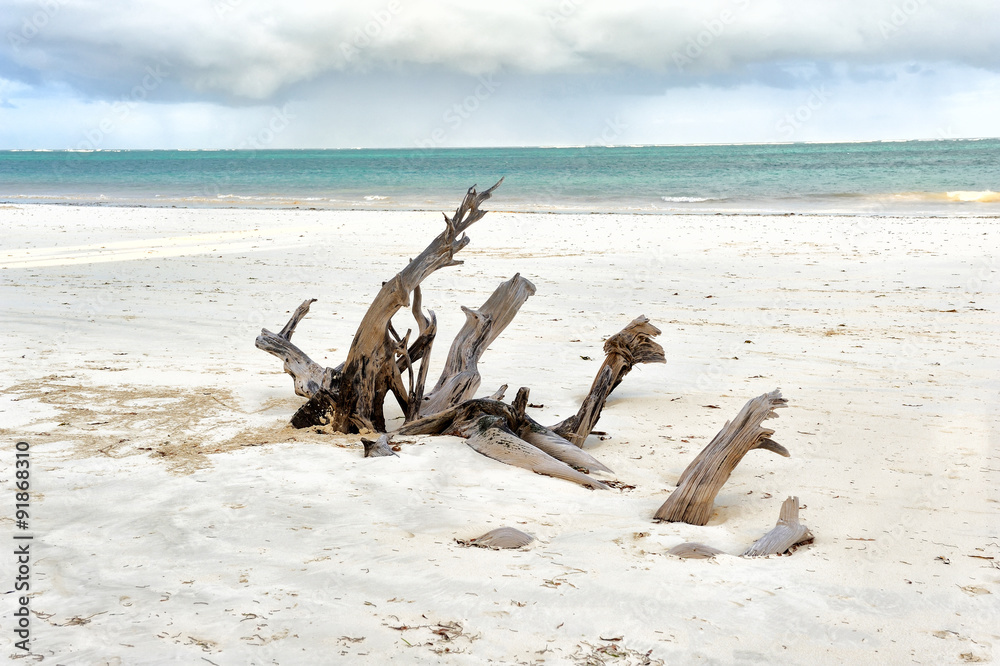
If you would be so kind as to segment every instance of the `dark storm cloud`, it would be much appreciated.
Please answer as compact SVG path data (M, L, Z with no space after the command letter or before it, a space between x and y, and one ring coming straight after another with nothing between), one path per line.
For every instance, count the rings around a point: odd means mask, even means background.
M686 85L695 79L721 81L746 75L782 77L774 64L840 62L866 67L910 61L946 62L990 70L1000 69L1000 2L963 0L933 3L928 0L893 1L737 0L686 2L564 0L560 2L512 1L482 5L455 1L399 0L367 2L267 2L256 0L153 0L148 2L56 0L7 0L0 22L4 39L2 76L27 82L62 81L97 97L141 81L150 67L163 67L167 75L163 90L174 96L235 102L268 99L284 89L334 73L394 71L409 67L474 74L504 72L521 74L586 75L643 70L665 84ZM640 89L649 76L635 78Z

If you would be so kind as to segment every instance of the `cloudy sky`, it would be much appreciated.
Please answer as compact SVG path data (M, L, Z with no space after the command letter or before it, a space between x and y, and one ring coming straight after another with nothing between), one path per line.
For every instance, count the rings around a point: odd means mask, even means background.
M463 0L142 0L0 0L0 148L305 148L690 143L1000 137L1000 4L994 0L688 0L509 0L487 4Z

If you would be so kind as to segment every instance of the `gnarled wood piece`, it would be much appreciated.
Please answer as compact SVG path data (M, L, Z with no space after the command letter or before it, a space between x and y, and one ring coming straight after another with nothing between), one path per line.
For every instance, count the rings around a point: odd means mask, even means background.
M461 436L461 426L476 419L481 416L501 416L509 423L515 423L517 419L513 408L509 405L491 397L468 400L461 404L438 413L423 417L402 426L394 433L400 435L436 435L447 434Z
M426 415L437 413L471 398L480 385L481 379L477 365L480 358L489 346L510 323L526 300L537 291L531 282L519 274L515 274L511 279L501 284L478 310L461 307L467 318L465 324L456 336L449 351L445 366L435 387L419 407L420 413Z
M283 369L293 378L295 394L310 398L322 388L325 369L310 358L295 345L291 343L291 338L297 325L308 313L311 305L317 299L306 299L294 312L286 325L276 334L266 329L262 330L255 342L256 347L283 360Z
M360 323L345 362L336 368L322 368L289 341L295 327L308 311L311 300L302 304L282 331L277 335L264 330L257 340L258 347L283 359L287 372L293 376L297 393L311 399L299 411L293 420L297 427L329 422L339 432L356 432L365 429L380 432L385 430L383 404L386 393L392 391L408 418L415 418L423 401L423 389L429 352L436 330L436 323L432 311L427 318L419 310L419 284L439 268L461 264L454 256L469 243L465 230L487 213L479 207L501 183L502 179L492 187L478 194L473 186L469 189L453 217L444 216L446 228L425 249L391 280L385 282ZM391 319L400 308L410 304L410 292L414 293L414 314L421 331L412 346L406 347L409 334L399 337L392 328ZM421 370L414 376L414 365L419 359ZM404 371L409 376L409 387L402 377Z
M430 243L427 248L392 279L384 283L362 320L355 335L341 374L339 389L331 406L331 425L339 432L350 432L365 428L381 432L385 430L383 404L386 393L392 389L398 400L405 400L403 385L396 359L399 346L388 333L392 317L401 308L409 304L409 296L423 280L439 269L461 264L454 256L470 242L464 231L487 213L478 207L488 199L504 179L479 194L471 187L452 218L445 215L445 230Z
M473 546L492 549L515 549L523 547L534 541L533 537L519 530L509 527L501 527L475 538L465 540L457 539L457 543L464 546Z
M576 470L517 437L506 425L506 420L500 416L483 416L463 426L462 434L467 437L467 444L481 454L504 463L530 470L536 473L570 481L592 489L608 489L605 484Z
M418 418L421 405L424 399L424 390L429 363L430 353L437 330L437 322L435 313L429 310L426 317L421 310L421 292L419 286L414 289L412 310L414 317L418 322L419 332L417 339L404 356L399 360L399 364L405 363L412 379L412 364L420 359L421 363L417 376L416 381L411 383L406 406L404 410L405 423Z
M661 331L649 322L645 316L640 315L618 333L608 338L604 345L606 357L598 371L589 391L577 414L551 427L552 431L577 446L582 446L598 420L608 397L635 365L641 363L666 363L663 347L650 338L660 335Z
M756 448L763 448L787 456L788 451L768 438L775 432L760 425L765 419L777 417L773 410L786 406L787 400L782 398L779 389L748 401L733 421L727 423L687 468L679 479L677 488L655 514L654 519L658 521L684 522L696 525L705 525L710 517L716 495L747 452Z
M391 435L383 434L375 441L365 438L360 438L364 448L364 457L382 457L397 456L396 452L391 447L389 441Z
M599 471L611 473L609 469L588 453L576 447L519 411L515 406L504 403L500 400L507 386L503 386L493 397L468 400L459 405L405 424L395 432L399 435L447 435L465 436L465 427L483 416L496 416L502 418L507 428L521 439L560 461L580 471L586 472ZM528 393L522 388L517 395L526 403Z
M594 471L612 473L612 471L588 453L571 444L523 413L528 397L527 389L520 389L512 406L500 401L506 384L493 397L468 400L459 405L405 424L395 432L399 435L436 435L447 434L466 437L466 426L484 416L500 417L507 428L518 437L543 452L579 471L586 473Z
M812 540L813 536L807 527L799 522L799 497L789 497L783 503L780 511L779 518L774 528L758 540L743 553L742 557L752 558L784 553L795 545Z

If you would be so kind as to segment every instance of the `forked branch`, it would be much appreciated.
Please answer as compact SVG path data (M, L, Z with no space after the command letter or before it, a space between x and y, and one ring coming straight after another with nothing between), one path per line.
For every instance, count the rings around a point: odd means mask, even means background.
M685 470L678 481L678 486L655 514L654 519L658 521L684 522L696 525L706 525L711 515L715 498L730 476L733 470L750 450L758 448L766 449L786 457L790 454L785 448L770 439L774 431L761 425L764 420L776 417L774 410L786 406L787 400L782 398L779 389L749 400L733 421L728 422Z

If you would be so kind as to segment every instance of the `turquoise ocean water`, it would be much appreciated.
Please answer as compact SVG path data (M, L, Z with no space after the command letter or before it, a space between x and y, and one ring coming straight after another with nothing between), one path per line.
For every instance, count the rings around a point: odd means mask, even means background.
M0 202L151 206L447 210L454 207L466 187L476 183L482 189L503 176L507 179L490 206L494 210L569 212L687 213L828 213L882 215L1000 215L1000 139L871 143L543 148L207 151L0 151Z

